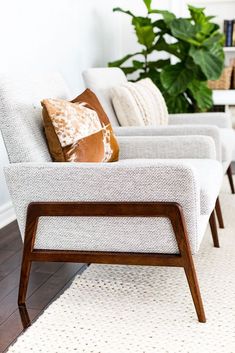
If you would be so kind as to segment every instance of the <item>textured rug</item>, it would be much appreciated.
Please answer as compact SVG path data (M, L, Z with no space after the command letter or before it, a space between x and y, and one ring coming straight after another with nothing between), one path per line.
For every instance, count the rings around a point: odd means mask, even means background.
M216 249L212 247L210 231L208 230L199 253L195 258L196 266L207 317L207 324L198 323L184 273L182 269L172 268L165 268L92 265L80 276L76 277L70 288L65 291L17 341L9 350L8 353L34 352L59 353L83 352L88 353L187 353L235 353L235 196L230 194L228 185L225 179L224 189L221 195L221 202L223 206L226 229L220 231L221 249Z

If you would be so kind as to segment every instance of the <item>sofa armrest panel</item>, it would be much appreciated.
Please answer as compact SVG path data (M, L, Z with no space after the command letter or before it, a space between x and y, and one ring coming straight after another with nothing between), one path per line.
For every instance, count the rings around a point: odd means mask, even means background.
M178 138L180 136L189 136L193 135L204 136L209 136L214 140L216 152L216 159L220 161L222 157L221 154L221 139L220 132L219 128L215 126L203 125L168 125L170 126L150 127L115 127L114 130L117 136L174 136Z
M182 206L194 252L198 247L198 243L200 207L200 188L196 170L182 162L171 160L123 160L118 162L105 164L91 163L56 163L34 164L29 163L21 164L15 164L5 167L6 180L16 213L22 236L23 237L24 232L27 208L30 202L51 202L55 201L72 202L166 202L177 202Z
M181 114L170 114L169 117L169 124L172 125L176 125L181 124L179 125L188 124L211 125L216 126L220 128L232 128L232 123L231 119L230 114L221 112L217 113L203 113Z
M123 159L150 158L165 159L190 159L194 158L203 159L216 159L216 153L214 140L210 137L206 136L195 136L190 136L169 136L160 136L156 137L144 136L126 136L128 137L122 136L118 137L120 149L120 158Z

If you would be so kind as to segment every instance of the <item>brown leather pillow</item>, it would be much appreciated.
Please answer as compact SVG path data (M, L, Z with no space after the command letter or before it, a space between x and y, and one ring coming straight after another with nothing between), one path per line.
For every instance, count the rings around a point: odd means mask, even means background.
M87 89L80 95L71 102L59 99L46 99L41 102L43 108L43 112L42 110L45 132L50 153L54 161L61 162L67 161L70 162L112 162L118 160L119 148L117 141L108 118L95 94L91 90Z

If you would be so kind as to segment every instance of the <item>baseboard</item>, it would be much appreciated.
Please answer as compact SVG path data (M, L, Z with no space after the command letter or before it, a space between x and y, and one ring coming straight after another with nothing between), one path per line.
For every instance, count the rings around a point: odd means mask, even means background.
M16 217L15 213L14 208L11 202L8 202L6 203L0 207L0 229L4 227L15 220L16 218Z

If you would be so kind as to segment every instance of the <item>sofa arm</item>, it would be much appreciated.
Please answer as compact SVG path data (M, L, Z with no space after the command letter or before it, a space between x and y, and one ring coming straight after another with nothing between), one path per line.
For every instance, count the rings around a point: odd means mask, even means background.
M156 137L144 136L119 136L118 140L120 148L120 159L152 158L163 159L191 159L195 158L200 159L216 159L216 153L214 140L210 137L206 136L195 136L160 136Z
M218 127L214 126L200 125L178 125L173 126L169 125L168 126L152 127L115 127L114 130L117 136L176 136L192 136L190 135L209 136L214 140L216 152L216 159L221 161L221 156L222 152L220 131Z
M179 125L177 124L184 125L192 124L207 125L212 125L216 126L220 128L232 128L232 123L230 114L221 112L222 113L202 113L180 114L170 114L169 117L169 124L172 125Z
M95 163L56 163L34 164L29 163L19 164L13 164L4 168L7 183L15 208L22 236L24 232L27 207L32 202L48 201L99 202L177 202L182 206L189 234L192 244L193 252L198 248L198 233L200 209L200 188L196 170L191 165L184 165L183 162L162 160L123 160L118 162L105 164ZM70 231L68 227L65 232L67 235ZM77 229L74 224L75 234Z

